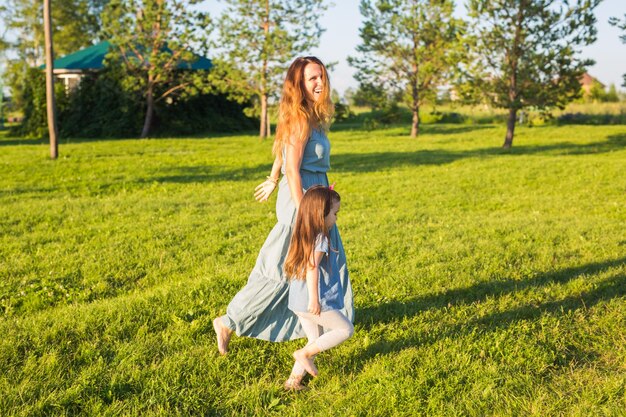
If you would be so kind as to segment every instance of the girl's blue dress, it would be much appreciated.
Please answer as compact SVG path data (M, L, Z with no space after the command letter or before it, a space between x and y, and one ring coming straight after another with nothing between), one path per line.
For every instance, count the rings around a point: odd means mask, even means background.
M271 231L259 253L255 266L250 275L246 285L237 293L228 306L224 323L240 336L247 336L277 342L306 337L295 314L288 308L288 299L289 283L283 271L283 263L287 254L296 212L290 193L284 170L285 166L283 161L283 176L280 182L276 205L277 223ZM330 143L325 133L320 130L313 130L304 150L300 171L304 191L314 185L330 185L326 174L330 167ZM352 321L354 316L352 292L346 261L345 253L337 227L333 226L330 232L331 250L333 274L337 274L343 291L344 307L341 311Z
M334 273L336 269L336 265L332 265L336 258L332 256L333 248L329 247L328 240L321 234L317 237L314 252L323 252L324 254L318 267L318 292L317 296L320 303L320 308L321 312L333 310L341 310L344 306L344 298L339 275ZM291 279L289 291L289 309L295 312L308 312L308 308L309 296L306 279Z

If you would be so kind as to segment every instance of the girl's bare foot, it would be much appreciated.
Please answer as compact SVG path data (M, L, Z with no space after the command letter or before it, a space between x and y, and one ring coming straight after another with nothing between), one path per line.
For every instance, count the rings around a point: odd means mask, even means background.
M298 391L302 390L306 388L305 386L301 384L304 375L296 375L292 374L285 382L284 385L284 389L288 391Z
M222 355L226 355L228 352L228 345L231 337L232 331L225 326L222 321L220 316L213 320L213 324L214 330L216 334L219 353Z
M294 352L293 355L294 359L302 366L303 366L306 371L313 376L316 377L318 373L318 371L313 361L312 357L307 356L306 351L305 353L303 348Z

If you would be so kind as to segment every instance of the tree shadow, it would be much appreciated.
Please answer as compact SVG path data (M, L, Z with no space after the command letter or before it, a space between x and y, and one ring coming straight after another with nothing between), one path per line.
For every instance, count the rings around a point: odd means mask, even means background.
M626 257L615 260L589 264L546 273L522 281L514 279L495 281L481 282L466 288L451 289L441 294L435 294L418 297L407 301L394 301L380 305L362 308L358 310L358 322L367 329L376 324L397 321L417 315L427 310L442 308L455 305L467 305L485 300L492 297L497 297L534 287L540 287L551 283L564 284L583 274L596 274L615 267L626 266Z
M580 155L606 153L619 150L626 148L626 134L607 135L606 140L584 144L577 144L569 142L561 142L552 144L538 145L530 145L514 146L507 152L513 155L529 155L543 153L555 153L558 155Z
M355 366L361 367L370 359L381 354L394 354L411 347L429 345L447 338L454 339L478 332L493 332L508 328L518 322L525 320L535 320L544 315L580 309L587 309L603 301L626 296L626 274L622 272L599 282L592 290L579 295L572 295L560 300L532 303L508 310L489 314L483 317L478 317L450 327L442 332L422 333L398 340L382 340L368 346L353 362ZM369 306L356 310L357 323L367 330L377 324L388 324L416 316L428 310L447 308L481 302L499 297L532 287L540 287L553 283L564 284L584 274L599 274L613 268L626 266L626 257L623 258L579 266L542 274L524 281L510 280L480 283L466 288L449 290L442 294L427 295L406 301L394 301L376 306ZM589 352L571 351L569 357L589 358Z
M40 145L49 143L47 139L43 139L19 138L12 137L7 139L0 138L0 146L7 146L28 145Z
M140 184L157 182L160 183L193 183L231 181L249 181L257 179L260 181L265 177L262 176L270 171L271 164L261 164L256 166L227 169L217 166L198 166L172 167L170 173L166 173L146 178L140 179L136 182Z
M562 142L544 145L529 145L515 146L509 149L504 149L500 147L494 147L455 151L449 151L441 149L427 149L410 152L345 153L331 156L332 167L334 172L373 172L381 170L406 166L433 165L439 165L451 163L461 159L493 157L504 155L514 156L542 154L548 154L557 156L568 155L578 155L599 154L622 150L626 147L626 135L619 134L607 136L606 140L584 144L577 144L569 142Z
M461 125L439 124L430 124L421 127L421 133L431 135L445 135L467 133L488 129L492 129L498 127L493 125ZM411 131L407 130L407 135L409 135Z
M376 134L381 136L400 137L406 137L411 140L414 140L409 138L410 134L410 124L396 124L388 125L372 131L365 130L362 123L352 122L340 122L332 125L331 132L360 131L367 135ZM494 125L466 125L444 124L426 124L420 126L420 134L435 135L442 135L467 133L485 129L493 129ZM398 133L396 129L402 129Z
M59 146L74 144L104 142L116 142L132 140L158 141L163 140L190 139L211 139L224 138L232 136L258 136L258 132L247 130L236 132L200 132L191 134L169 135L164 134L152 136L148 138L142 139L133 136L123 137L96 137L98 138L83 137L59 138L58 143ZM41 145L50 143L48 138L29 138L11 137L7 139L0 138L0 146L31 145Z
M36 194L36 198L45 198L60 191L76 195L110 195L119 191L145 187L155 183L164 184L168 183L181 184L207 183L214 182L236 182L257 180L261 182L272 167L268 164L262 164L258 166L227 169L219 166L177 166L165 171L162 168L158 174L139 177L131 177L109 182L93 183L87 188L83 183L73 184L64 183L62 187L43 187L37 186L8 188L0 189L0 198L28 194Z

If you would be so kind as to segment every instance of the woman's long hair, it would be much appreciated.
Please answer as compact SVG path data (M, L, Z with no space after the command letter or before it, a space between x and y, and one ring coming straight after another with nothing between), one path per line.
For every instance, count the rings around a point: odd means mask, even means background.
M306 271L308 267L313 267L313 253L317 236L321 234L327 239L330 246L330 240L325 225L325 218L329 213L333 202L339 202L340 198L339 194L328 187L319 185L309 188L305 193L300 203L299 209L291 238L288 253L284 265L284 270L289 279L305 279L306 275Z
M330 97L330 84L326 67L318 58L312 56L296 58L289 67L283 86L279 107L279 114L273 150L274 155L282 159L282 151L285 145L293 140L303 142L307 140L313 127L328 130L334 111L334 106ZM304 69L309 64L317 64L322 68L323 88L320 96L314 104L308 100L305 88Z

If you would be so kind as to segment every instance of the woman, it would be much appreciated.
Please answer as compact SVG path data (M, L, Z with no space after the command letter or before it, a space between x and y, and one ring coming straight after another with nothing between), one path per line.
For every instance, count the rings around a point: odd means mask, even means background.
M329 160L330 144L326 135L334 110L330 95L330 86L326 68L317 57L298 58L290 65L283 87L279 110L279 118L273 150L275 157L270 176L256 188L255 198L260 201L266 201L278 183L279 187L276 208L278 221L270 233L259 253L256 264L245 286L237 293L228 306L226 315L216 318L213 322L220 354L226 354L232 333L277 342L305 337L296 315L288 309L288 293L289 283L283 271L283 265L289 246L293 223L305 190L314 185L329 185L326 173L330 167ZM344 249L336 225L330 231L331 247L336 249L335 255L344 294L344 314L353 321L353 302ZM281 171L284 177L279 181Z

